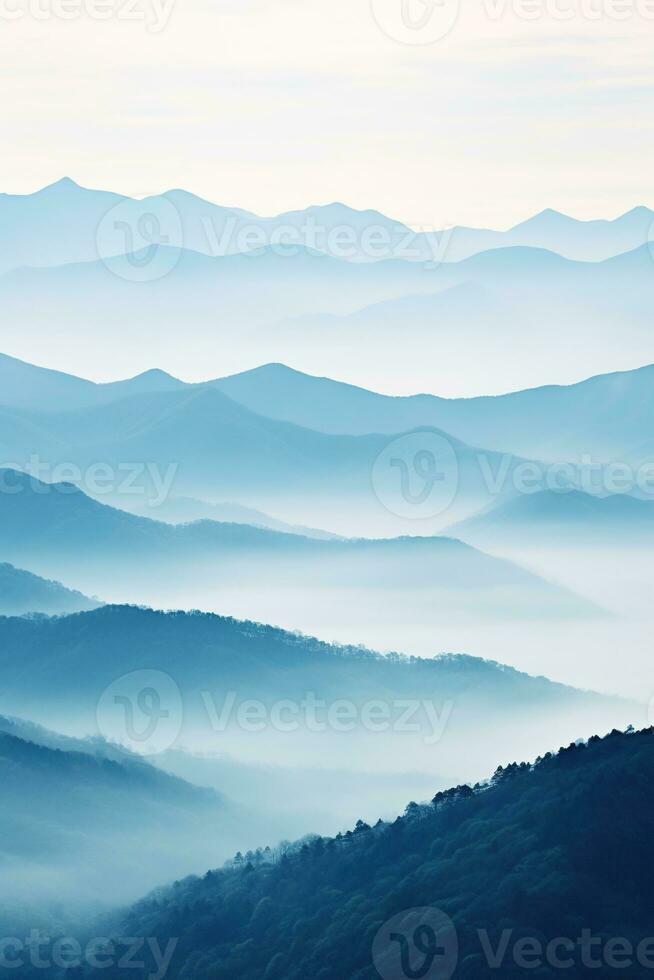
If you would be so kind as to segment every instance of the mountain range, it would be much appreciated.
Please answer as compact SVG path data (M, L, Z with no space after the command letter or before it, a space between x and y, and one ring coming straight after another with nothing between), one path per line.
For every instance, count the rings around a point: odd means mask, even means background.
M0 461L7 467L33 470L35 459L53 482L75 481L107 501L152 507L152 514L169 497L190 497L216 503L227 500L274 515L286 524L325 529L340 534L428 533L449 521L471 515L499 494L513 492L513 474L524 461L475 448L432 427L413 432L399 447L399 457L405 457L413 493L421 494L426 484L411 466L417 451L427 449L438 473L445 473L445 480L433 482L426 512L412 507L402 491L401 474L389 462L394 456L394 439L382 434L340 435L319 432L260 415L222 393L216 385L202 385L172 390L137 394L92 408L49 412L0 407ZM493 476L501 474L499 490L493 488Z
M461 440L499 452L514 453L527 458L562 462L590 454L593 461L643 459L654 450L650 434L654 419L654 399L651 395L654 367L650 365L630 371L601 375L567 386L550 385L491 397L444 398L426 393L394 398L323 377L309 376L280 364L271 364L214 382L225 394L256 412L323 432L358 434L369 432L399 433L421 426L435 426Z
M372 609L378 617L401 617L401 611L413 606L415 620L433 628L453 617L469 621L507 617L524 619L595 618L603 614L594 605L514 564L490 556L452 538L419 536L384 539L316 539L246 525L203 521L173 526L100 504L72 485L43 483L23 473L0 470L0 483L16 492L0 494L0 554L40 574L55 575L112 601L135 601L160 607L206 608L269 621L270 602L274 603L277 621L321 632L333 604L348 593L359 633Z
M208 390L217 391L257 415L328 435L368 436L372 433L399 434L418 428L433 427L465 443L499 453L510 452L527 459L541 459L560 462L591 454L594 460L643 460L654 450L650 433L654 420L654 401L651 396L654 365L597 376L566 386L550 385L491 397L445 398L429 394L388 396L322 376L308 375L279 363L271 363L234 375L191 385L155 369L125 381L98 384L0 355L0 405L10 430L5 434L1 448L6 458L22 449L17 429L29 434L34 451L48 444L41 433L53 427L49 442L73 443L89 437L80 427L87 426L94 440L93 420L118 402L124 402L123 414L105 426L130 425L138 434L145 395L162 408L160 414L165 420L176 405L187 406L190 396L200 397ZM80 419L72 413L84 412Z
M427 224L415 228L375 211L360 211L337 202L264 218L240 208L219 206L178 188L140 201L119 194L84 188L67 177L32 194L22 195L0 194L0 272L23 265L48 266L91 260L98 255L98 232L108 212L118 208L122 219L136 223L139 215L150 213L164 220L164 226L155 230L161 239L200 253L215 255L249 251L262 243L301 244L354 261L363 262L396 255L420 262L444 255L453 262L482 251L513 246L546 248L576 260L597 261L635 248L651 240L654 212L641 205L612 220L581 221L548 208L504 232L458 226L447 230ZM60 233L66 228L65 241Z
M584 368L590 374L654 360L648 327L653 296L651 243L643 230L650 212L640 208L624 217L625 238L621 222L606 225L609 235L618 229L619 249L598 261L567 257L550 250L555 219L549 214L539 216L514 238L502 239L474 254L448 252L440 232L435 255L415 261L397 249L372 262L352 262L332 250L328 255L309 244L283 249L264 238L262 247L227 255L213 247L203 254L198 236L207 238L201 203L193 202L187 219L178 217L190 200L183 192L151 200L147 207L172 210L181 230L185 222L199 230L178 246L173 235L162 232L168 243L139 249L131 234L123 245L123 260L111 256L121 243L97 244L98 213L112 203L120 212L108 214L110 226L137 226L145 205L92 193L87 243L67 254L52 230L63 227L67 211L73 212L65 240L76 242L75 227L85 221L86 193L68 181L29 197L0 199L0 214L7 212L4 274L0 274L0 298L5 316L4 347L24 357L47 345L55 330L70 360L58 364L82 372L98 369L84 342L92 324L95 354L117 374L135 365L146 367L152 349L158 349L161 367L197 376L197 363L216 363L219 349L222 373L233 373L254 360L284 360L308 372L346 373L346 379L401 392L409 384L446 393L498 392L551 379L569 381ZM376 218L351 212L339 205L319 212L329 227L351 223L355 230ZM592 224L581 235L598 242L600 230ZM250 221L221 211L216 221ZM189 345L179 345L180 324L184 324ZM290 224L305 221L296 214ZM32 217L19 217L25 208Z

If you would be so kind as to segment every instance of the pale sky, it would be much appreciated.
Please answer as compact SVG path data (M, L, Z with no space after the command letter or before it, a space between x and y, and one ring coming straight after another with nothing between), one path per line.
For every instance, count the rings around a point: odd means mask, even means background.
M457 223L505 228L548 206L585 218L614 216L638 204L654 205L654 104L654 0L460 0L386 0L0 0L0 85L2 140L0 191L26 194L67 174L82 184L139 196L181 186L213 201L266 214L338 200L360 208L374 207L408 223L432 227Z

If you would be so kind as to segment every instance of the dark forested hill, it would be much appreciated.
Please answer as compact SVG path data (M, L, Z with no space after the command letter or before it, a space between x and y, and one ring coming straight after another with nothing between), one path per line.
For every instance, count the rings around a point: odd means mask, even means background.
M404 817L390 824L362 825L338 839L313 838L270 860L248 855L224 869L178 883L143 900L128 913L121 935L157 937L162 949L171 937L180 939L167 975L170 980L359 980L426 978L476 980L486 977L517 977L650 976L654 957L654 896L650 885L654 847L654 728L634 734L616 733L548 755L534 766L512 765L497 772L486 786L456 788L425 805L410 804Z
M401 772L420 770L445 779L477 779L511 754L534 757L555 739L559 743L630 724L643 725L647 712L644 706L580 691L485 660L456 654L427 659L395 655L383 656L361 648L336 646L268 626L200 613L165 613L131 607L107 606L95 611L56 619L0 619L0 712L21 715L70 735L97 732L125 743L125 716L123 711L97 711L104 693L122 684L119 694L136 698L144 671L148 687L159 689L163 708L177 717L177 703L184 709L167 743L202 752L226 752L240 758L278 765L320 765ZM255 725L248 715L257 701Z

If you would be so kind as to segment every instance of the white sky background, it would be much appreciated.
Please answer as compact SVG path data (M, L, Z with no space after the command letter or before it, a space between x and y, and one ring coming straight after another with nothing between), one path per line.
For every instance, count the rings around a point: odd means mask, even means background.
M430 44L405 44L385 35L373 16L373 8L392 34L422 40L457 13L457 0L440 0L423 30L402 28L402 0L255 0L130 0L131 14L125 0L0 0L0 119L2 123L1 191L26 194L67 174L83 184L139 196L181 186L221 204L236 205L264 214L338 200L360 208L373 207L414 225L468 225L506 227L548 206L582 217L612 217L638 204L653 204L654 0L466 0L462 0L457 22L445 37ZM150 30L158 18L155 2L172 8L162 30ZM411 17L427 13L423 0L409 0ZM95 1L110 19L99 20L85 9Z

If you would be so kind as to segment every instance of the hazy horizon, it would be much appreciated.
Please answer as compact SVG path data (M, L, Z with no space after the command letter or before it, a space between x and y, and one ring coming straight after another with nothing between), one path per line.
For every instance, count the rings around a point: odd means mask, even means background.
M15 92L5 128L4 190L21 194L71 171L82 183L141 196L187 185L202 196L262 213L281 213L318 200L347 200L362 208L375 207L411 224L448 226L458 222L489 227L513 224L548 206L583 217L616 214L649 198L654 145L649 135L647 100L634 98L651 90L650 46L654 21L646 4L591 4L577 0L565 4L450 0L419 30L424 5L416 4L403 24L400 5L381 0L360 4L286 0L209 3L140 0L128 15L117 2L99 16L81 2L61 17L50 3L37 18L25 1L7 16L0 49L8 79L27 79ZM45 98L43 62L53 38L67 70L56 78L54 98ZM401 138L388 142L389 130Z
M250 208L243 200L223 199L219 186L207 193L189 185L164 185L143 191L141 181L135 180L131 187L117 186L111 171L99 182L86 183L74 170L70 172L52 171L32 186L21 181L17 189L12 183L3 185L0 196L30 197L63 182L70 182L85 190L98 191L117 194L139 201L180 191L198 198L210 204L230 209L244 210L259 218L267 219L312 208L322 208L337 205L359 212L378 212L416 231L425 229L423 224L393 211L386 212L378 206L365 201L342 198L309 198L278 210L271 204L257 210ZM483 230L508 231L548 212L552 212L582 222L604 221L611 222L641 208L654 209L654 192L649 199L627 200L626 204L616 205L614 209L596 211L586 210L581 206L567 210L554 206L545 192L539 202L519 214L509 217L509 207L505 217L498 216L493 224L485 224L469 215L466 220L453 214L441 228L467 227Z

